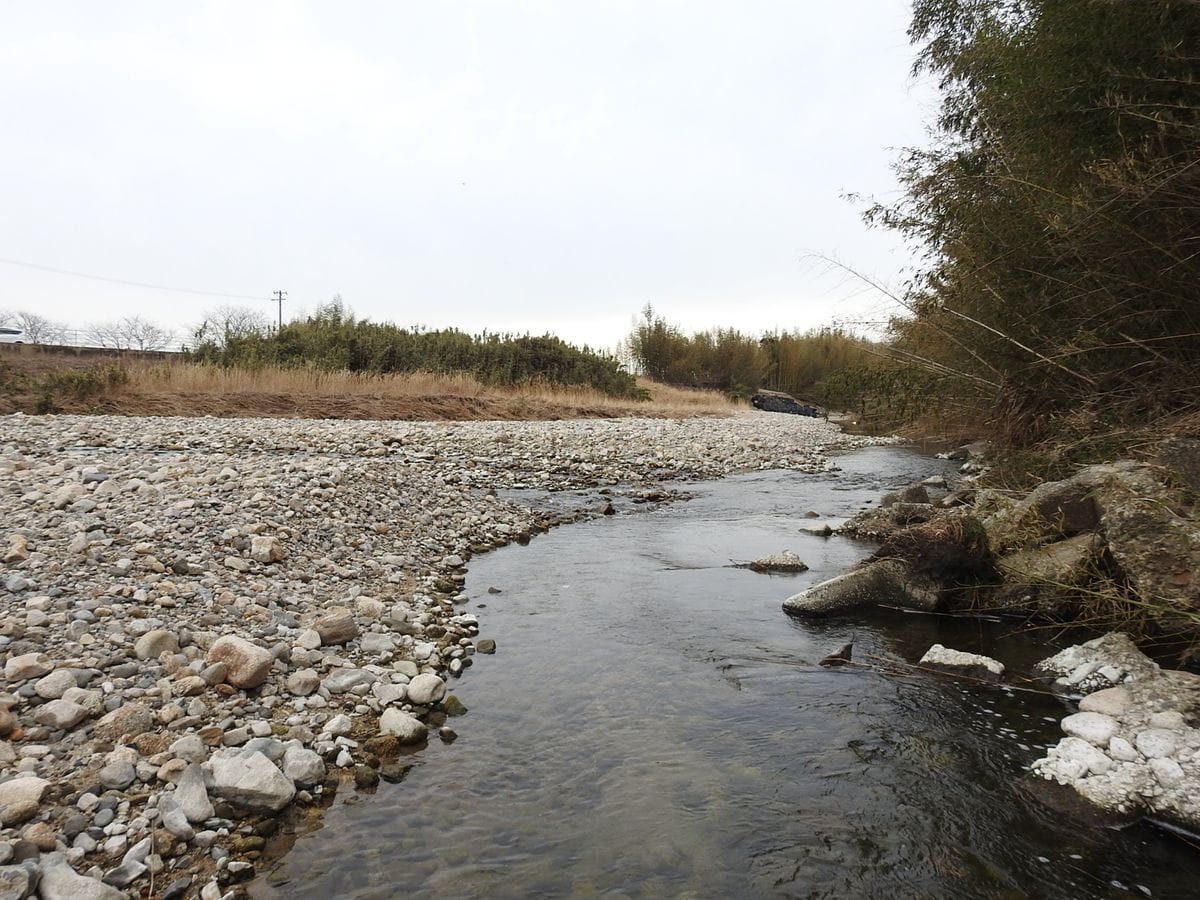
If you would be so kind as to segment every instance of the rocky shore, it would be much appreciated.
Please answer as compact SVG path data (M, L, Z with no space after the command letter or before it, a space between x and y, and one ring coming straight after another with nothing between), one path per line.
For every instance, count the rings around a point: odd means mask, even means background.
M670 481L773 468L820 471L826 450L867 444L818 419L751 413L728 419L571 421L547 423L439 423L10 416L0 418L0 661L0 898L223 897L250 878L284 811L316 809L338 784L372 785L393 772L400 754L434 736L454 740L450 717L463 712L452 685L476 653L496 652L459 592L470 555L528 537L559 521L672 499ZM558 506L536 503L524 490L570 497Z
M784 600L785 611L804 618L838 615L883 604L931 612L982 612L1008 614L1044 621L1112 627L1127 622L1149 638L1169 639L1177 649L1200 647L1200 439L1176 438L1164 442L1151 461L1126 460L1084 467L1065 480L1045 482L1026 494L1014 495L977 487L976 478L987 469L987 447L963 447L955 454L963 462L956 479L933 478L890 495L838 528L841 533L880 541L879 550L850 571ZM1114 631L1043 661L1038 674L1080 705L1061 722L1066 737L1042 759L1031 762L1031 772L1070 787L1097 806L1121 816L1148 815L1200 833L1200 674L1163 668L1142 653L1126 634ZM919 664L938 671L959 671L990 680L1002 678L1002 663L935 646Z

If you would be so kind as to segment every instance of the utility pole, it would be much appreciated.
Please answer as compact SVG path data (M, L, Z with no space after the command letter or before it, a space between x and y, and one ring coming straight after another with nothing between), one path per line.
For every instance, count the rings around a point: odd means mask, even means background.
M282 304L287 292L280 290L274 291L275 300L278 304L278 328L282 330Z

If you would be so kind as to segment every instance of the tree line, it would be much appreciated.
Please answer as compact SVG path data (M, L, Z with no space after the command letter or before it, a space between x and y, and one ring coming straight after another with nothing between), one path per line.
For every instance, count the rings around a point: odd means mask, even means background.
M903 234L925 254L922 269L899 298L907 312L893 323L891 350L901 364L923 372L935 389L986 421L997 436L1020 444L1116 432L1193 413L1200 399L1200 3L1185 0L916 0L910 35L919 48L917 70L939 79L942 100L933 146L907 151L897 166L905 191L902 201L869 209L868 220Z
M655 380L687 387L718 389L743 398L761 388L785 391L822 404L840 404L848 397L833 376L844 371L862 371L886 364L886 347L835 326L807 331L748 333L732 328L715 328L688 334L647 305L622 343L620 352L636 370Z
M253 312L224 307L212 313L196 331L188 356L199 362L246 367L303 367L380 374L422 371L438 373L469 373L486 384L505 385L536 382L593 388L614 397L644 397L634 378L615 357L585 347L579 348L549 334L540 336L486 333L474 336L455 329L428 330L358 319L337 296L310 315L273 329Z

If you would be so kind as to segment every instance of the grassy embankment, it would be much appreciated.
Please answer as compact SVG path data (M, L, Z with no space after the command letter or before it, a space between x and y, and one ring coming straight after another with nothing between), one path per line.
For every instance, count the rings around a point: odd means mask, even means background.
M673 417L730 415L738 407L718 392L680 389L643 380L637 383L649 399L610 396L596 389L534 382L505 386L486 385L471 375L420 372L377 374L276 367L246 368L197 363L140 354L87 354L44 352L35 347L0 347L0 412L204 416L232 417L241 416L403 420L521 420L632 416Z

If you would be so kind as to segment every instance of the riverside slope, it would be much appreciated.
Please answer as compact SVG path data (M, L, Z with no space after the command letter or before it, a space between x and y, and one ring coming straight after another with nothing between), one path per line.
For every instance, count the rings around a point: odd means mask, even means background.
M153 893L219 895L225 885L250 877L278 809L316 803L340 774L369 783L382 759L441 723L453 695L445 691L481 643L476 620L454 606L470 554L525 538L560 519L498 494L518 488L574 492L572 515L599 514L607 504L669 499L668 480L712 478L750 469L821 470L825 451L869 444L817 419L748 412L732 419L571 421L548 423L422 423L92 417L0 417L0 554L0 647L7 679L0 694L0 876L41 881L43 897L70 881L64 866L86 874L97 897Z

